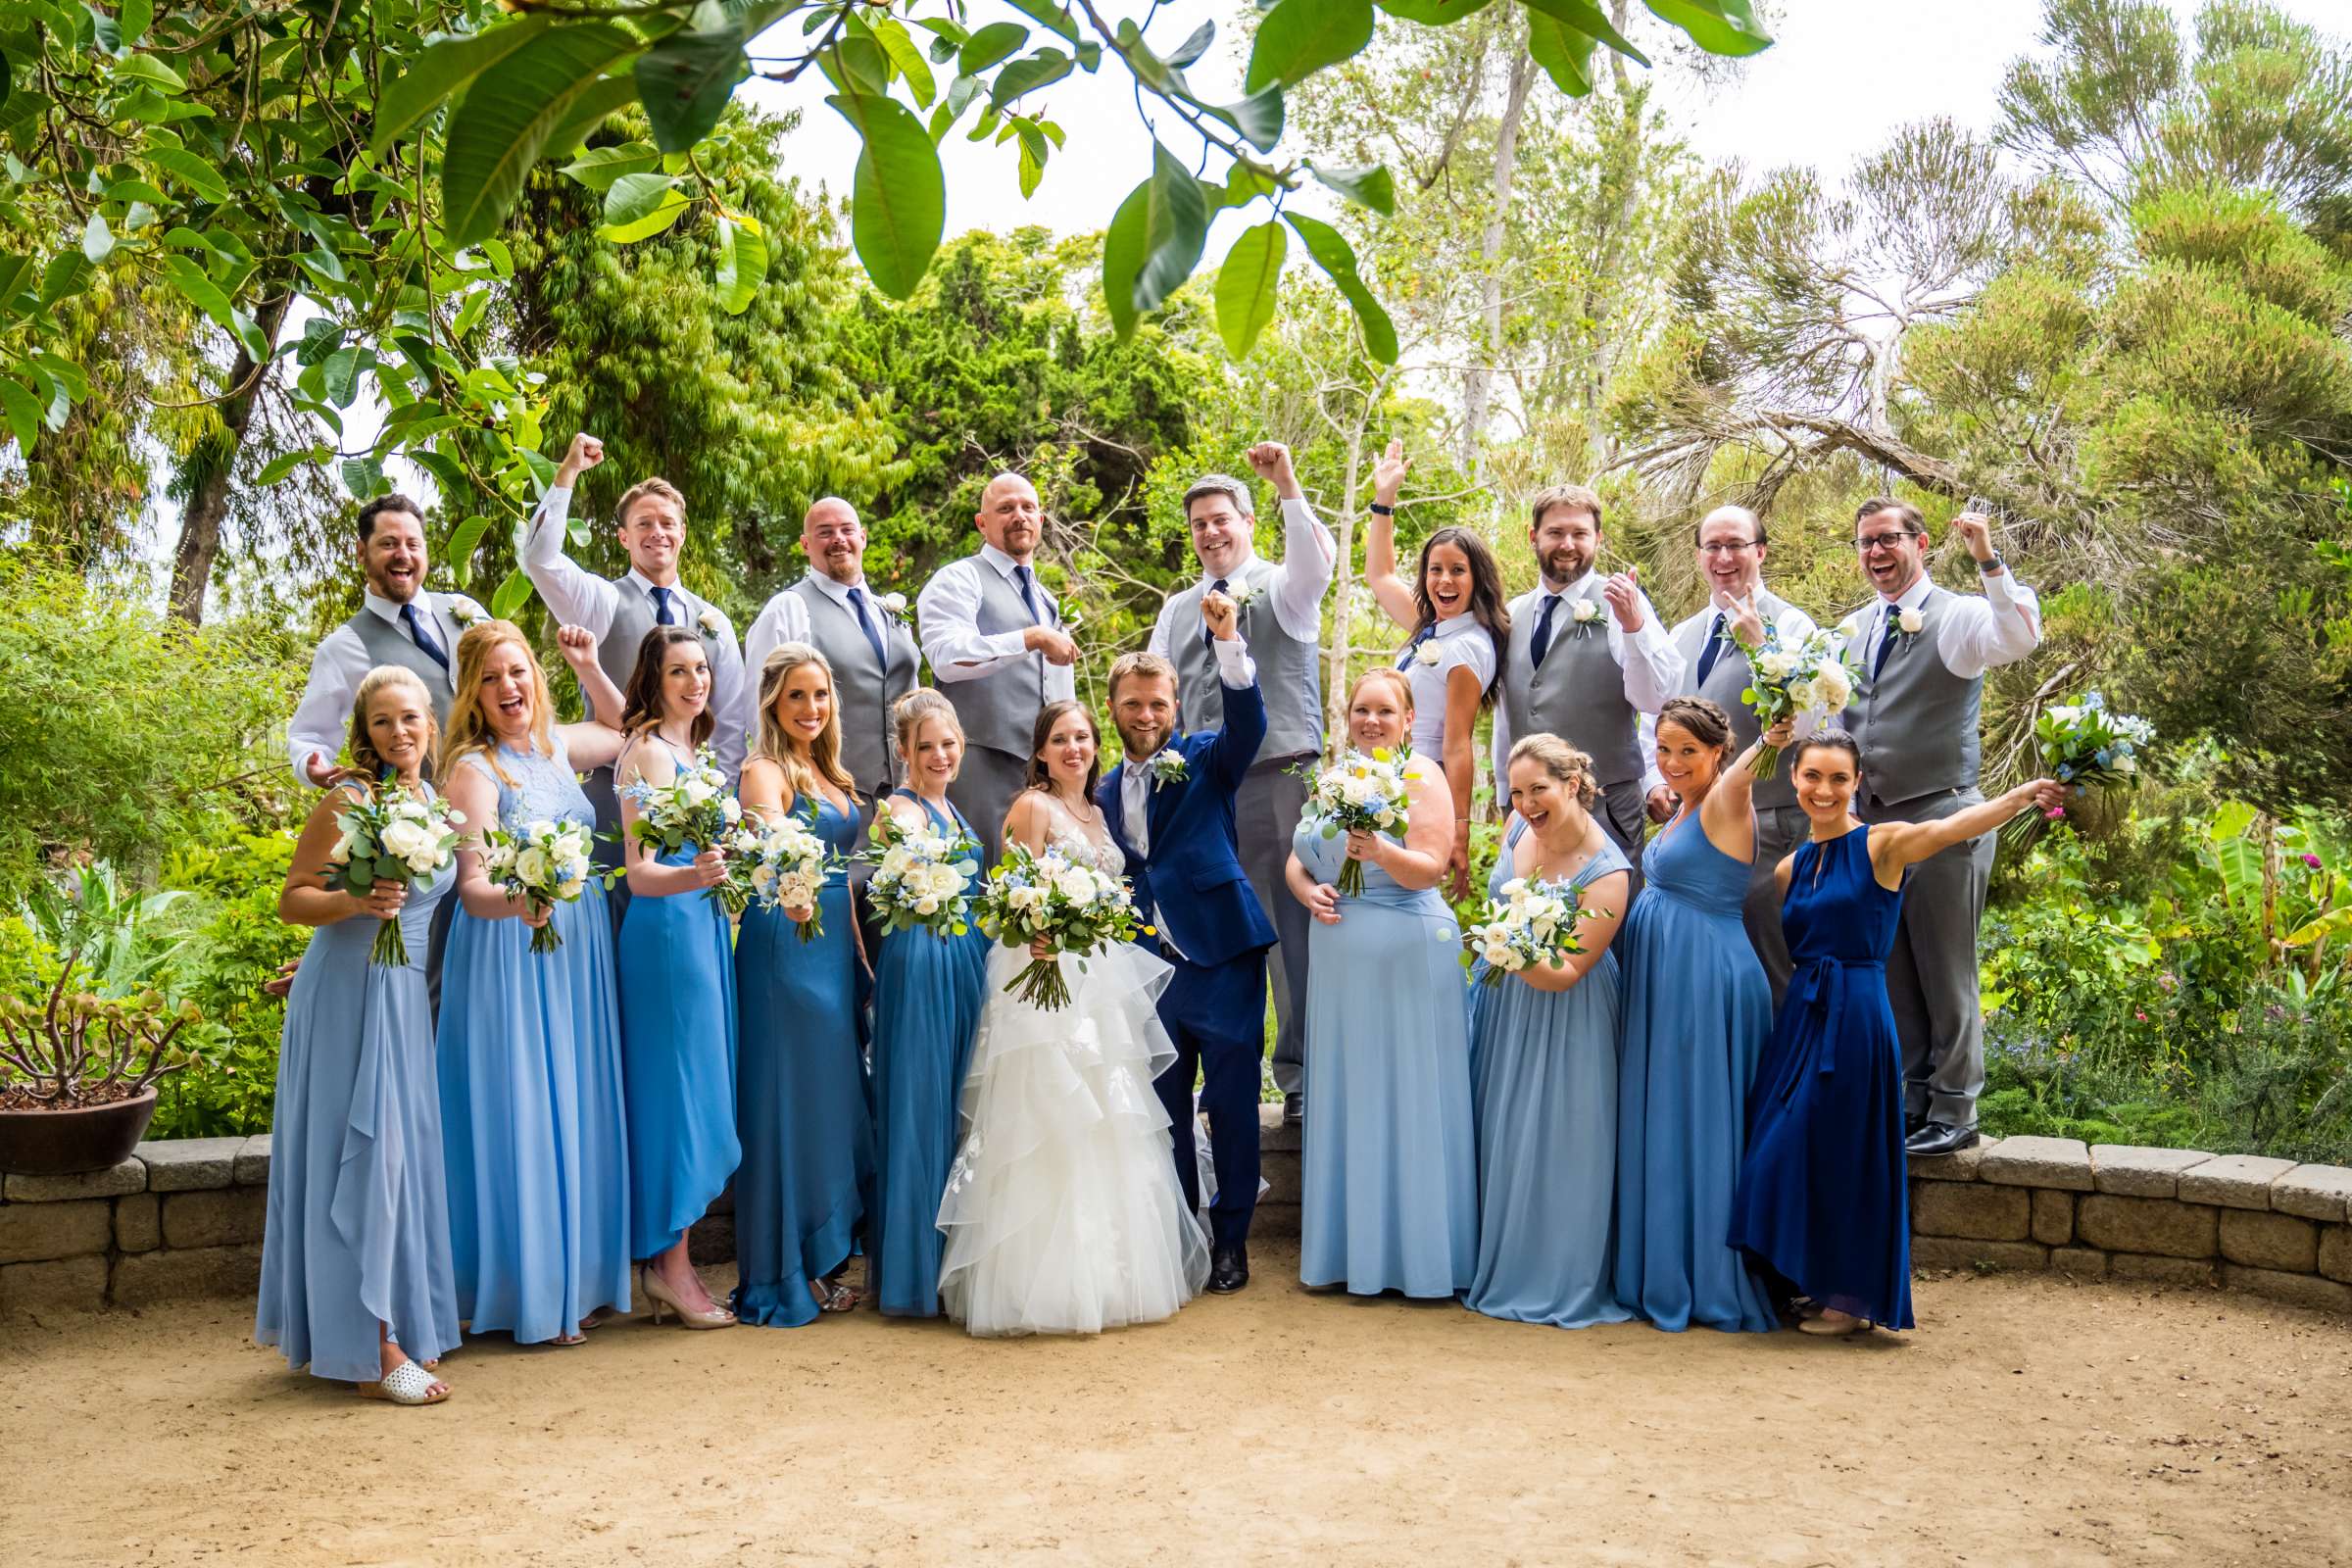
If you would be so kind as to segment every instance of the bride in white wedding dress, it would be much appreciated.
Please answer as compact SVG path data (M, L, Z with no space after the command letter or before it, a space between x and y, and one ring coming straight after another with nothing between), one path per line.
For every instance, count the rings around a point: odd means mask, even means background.
M1049 1012L1006 994L1004 987L1030 960L1028 950L997 945L989 954L984 1005L961 1100L961 1147L951 1169L938 1219L946 1238L939 1292L950 1315L975 1336L1086 1333L1167 1318L1201 1290L1210 1267L1206 1237L1186 1204L1173 1168L1169 1124L1152 1083L1176 1054L1153 1007L1172 971L1166 962L1131 943L1114 943L1083 959L1064 955L1057 959L1072 996L1068 1006ZM1028 787L1008 810L1004 838L1040 852L1050 846L1117 878L1125 861L1094 801L1100 731L1085 705L1061 701L1040 713Z

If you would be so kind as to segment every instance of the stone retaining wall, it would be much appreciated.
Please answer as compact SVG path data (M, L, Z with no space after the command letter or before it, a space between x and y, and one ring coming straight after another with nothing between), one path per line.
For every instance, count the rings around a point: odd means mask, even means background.
M2352 1313L2352 1170L2278 1159L2039 1138L1984 1141L1960 1154L1911 1161L1914 1263L1929 1268L2052 1269L2080 1278L2240 1288L2290 1303ZM113 1170L73 1178L0 1178L0 1315L144 1305L179 1298L251 1295L258 1281L270 1140L266 1136L146 1143ZM1297 1238L1299 1222L1299 1136L1270 1104L1260 1110L1265 1192L1253 1232L1268 1239ZM734 1255L732 1202L723 1196L695 1233L697 1261L721 1263Z

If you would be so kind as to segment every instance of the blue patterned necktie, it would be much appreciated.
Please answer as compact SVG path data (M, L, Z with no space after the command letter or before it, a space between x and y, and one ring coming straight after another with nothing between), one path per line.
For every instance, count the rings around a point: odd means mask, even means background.
M859 624L875 654L879 664L887 670L888 659L882 637L868 614L864 593L861 587L851 587L847 596L855 612Z
M1530 642L1531 666L1539 669L1547 654L1552 638L1553 616L1562 595L1545 595Z
M677 625L676 615L671 603L671 590L662 586L652 586L651 591L656 607L657 623L663 626Z
M423 617L419 615L413 602L401 606L400 617L407 627L415 644L446 672L450 670L450 662L446 652L432 634Z
M1702 689L1711 670L1723 651L1725 628L1725 615L1719 612L1713 618L1697 669L1696 687Z

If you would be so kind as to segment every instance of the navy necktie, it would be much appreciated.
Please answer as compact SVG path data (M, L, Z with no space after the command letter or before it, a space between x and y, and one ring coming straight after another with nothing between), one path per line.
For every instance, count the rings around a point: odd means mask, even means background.
M659 625L669 626L677 624L676 616L671 602L671 591L664 586L654 586L651 590L656 606L656 617Z
M1553 615L1560 601L1561 595L1547 595L1541 607L1530 642L1531 665L1540 668L1547 654L1552 638Z
M1396 667L1400 670L1406 670L1414 660L1418 650L1436 634L1436 623L1432 622L1418 631L1406 644L1398 657Z
M450 662L446 652L432 634L424 618L419 615L414 603L401 606L400 617L407 626L415 644L446 672L450 670Z
M1697 669L1696 687L1702 689L1707 678L1722 652L1725 632L1725 616L1719 612L1712 620L1707 639Z
M1898 611L1896 606L1888 603L1883 614L1880 640L1872 663L1872 676L1875 684L1881 673L1894 644Z
M1222 595L1228 592L1228 579L1220 578L1211 583L1209 592ZM1204 647L1210 648L1213 655L1214 633L1204 624L1201 631L1201 640Z
M876 655L878 663L887 671L888 660L883 639L868 613L864 593L861 587L853 587L848 590L848 596L862 631Z
M1032 617L1034 623L1044 625L1045 621L1039 611L1037 599L1033 591L1033 572L1026 564L1017 564L1015 569L1016 579L1022 599Z

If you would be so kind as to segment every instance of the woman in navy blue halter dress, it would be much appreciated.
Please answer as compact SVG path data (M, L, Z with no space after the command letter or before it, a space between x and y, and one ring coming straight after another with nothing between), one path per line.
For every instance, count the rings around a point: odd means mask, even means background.
M1901 1057L1885 979L1908 866L1953 844L1996 828L2028 806L2055 804L2057 787L2039 779L1941 820L1863 826L1850 812L1861 772L1858 747L1843 731L1814 733L1788 755L1797 800L1811 822L1811 839L1779 864L1784 925L1795 966L1749 1105L1745 1152L1729 1238L1800 1298L1800 1330L1838 1336L1869 1327L1911 1329L1906 1162L1903 1149Z
M823 1309L847 1310L857 1296L838 1281L867 1215L873 1173L873 1138L857 1024L858 928L845 871L836 871L818 895L815 909L753 906L745 912L737 953L740 1053L736 1114L744 1159L734 1182L739 1275L733 1309L743 1321L769 1327L805 1327ZM808 644L785 643L769 653L760 673L756 738L742 776L741 797L748 813L770 823L798 813L843 860L857 850L861 812L851 776L839 760L840 733L832 674L823 655ZM799 924L813 915L819 930L805 940Z

